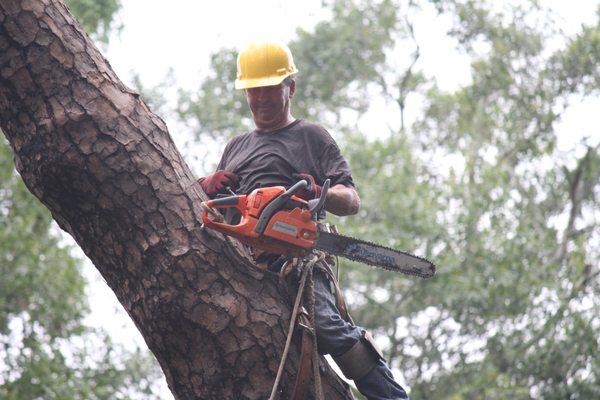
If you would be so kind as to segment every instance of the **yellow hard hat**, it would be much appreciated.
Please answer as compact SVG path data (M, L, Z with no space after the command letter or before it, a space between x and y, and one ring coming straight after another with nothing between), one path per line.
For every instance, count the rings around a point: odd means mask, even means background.
M298 72L294 63L291 52L286 45L272 42L251 43L238 54L237 63L237 77L235 84L235 89L245 89L258 87L278 85L288 76Z

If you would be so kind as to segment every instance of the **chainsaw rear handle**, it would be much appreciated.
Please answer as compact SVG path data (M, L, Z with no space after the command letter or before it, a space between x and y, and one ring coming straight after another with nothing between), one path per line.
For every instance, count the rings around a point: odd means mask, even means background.
M254 230L257 234L262 235L266 228L273 215L282 208L289 199L295 194L308 186L308 182L304 179L299 181L282 194L273 200L265 207L261 213L256 226Z

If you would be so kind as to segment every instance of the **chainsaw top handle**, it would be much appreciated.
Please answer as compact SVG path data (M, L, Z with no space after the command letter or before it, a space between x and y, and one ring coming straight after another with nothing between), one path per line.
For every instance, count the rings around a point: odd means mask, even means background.
M275 213L281 209L282 209L285 204L292 196L308 186L308 182L305 180L300 180L286 191L282 194L267 204L261 213L254 231L261 236L263 234L270 220Z
M311 213L313 219L317 221L319 214L323 209L326 198L326 196L330 186L330 179L326 179L322 187L320 197L317 199L313 199L308 201L308 206Z
M270 202L261 213L254 231L261 236L263 234L269 222L275 213L281 209L292 196L308 186L309 182L306 180L302 179L295 184L282 194ZM322 189L320 198L308 201L309 209L313 219L316 220L319 213L322 209L324 205L330 184L330 179L327 179L324 183Z

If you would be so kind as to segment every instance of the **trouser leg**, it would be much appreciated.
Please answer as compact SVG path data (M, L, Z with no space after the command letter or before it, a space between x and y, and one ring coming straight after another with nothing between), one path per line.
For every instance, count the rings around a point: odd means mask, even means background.
M330 354L333 358L338 360L362 354L369 359L365 361L369 366L368 371L360 372L361 377L354 377L358 390L370 400L403 400L408 398L403 388L395 381L389 368L383 359L374 354L365 354L368 343L363 350L362 345L365 339L363 329L347 322L340 315L327 276L320 269L315 269L314 276L315 308L315 321L318 349L321 354Z
M362 330L358 327L346 322L341 316L336 304L335 298L332 293L329 281L324 272L315 268L313 277L314 283L315 307L315 323L318 349L321 354L329 354L333 356L339 356L352 348L355 344L362 336Z

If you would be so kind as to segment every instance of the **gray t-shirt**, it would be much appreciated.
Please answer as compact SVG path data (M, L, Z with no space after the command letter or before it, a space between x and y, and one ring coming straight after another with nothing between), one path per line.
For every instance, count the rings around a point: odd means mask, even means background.
M260 187L277 186L291 187L297 181L292 175L296 173L307 173L313 176L318 184L322 185L327 178L331 179L331 186L338 184L354 187L350 168L347 162L341 154L336 142L326 130L317 124L303 120L297 120L284 128L269 132L256 130L236 137L227 144L217 169L229 171L238 175L239 181L238 187L232 189L239 194L248 194L253 190Z

